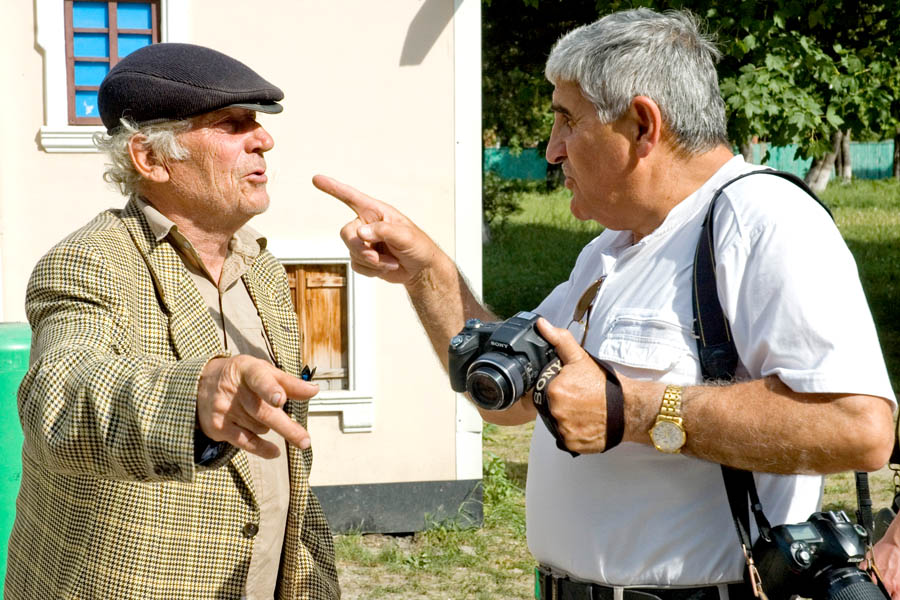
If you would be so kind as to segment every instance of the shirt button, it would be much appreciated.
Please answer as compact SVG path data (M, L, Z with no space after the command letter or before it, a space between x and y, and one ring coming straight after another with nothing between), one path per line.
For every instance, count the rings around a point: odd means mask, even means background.
M259 531L259 526L253 522L249 522L244 525L242 529L242 533L245 537L250 538L254 537Z

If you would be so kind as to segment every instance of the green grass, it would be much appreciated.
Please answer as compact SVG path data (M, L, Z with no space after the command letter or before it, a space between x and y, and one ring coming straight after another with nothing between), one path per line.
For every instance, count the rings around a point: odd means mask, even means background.
M392 536L352 534L335 536L339 573L345 599L396 598L451 598L485 600L504 598L533 599L533 571L535 564L525 544L524 484L528 445L533 425L500 429L486 425L484 436L484 522L481 528L462 528L450 522L434 523L425 531L408 536Z
M534 562L525 545L524 487L527 474L528 447L533 424L517 427L484 426L484 526L465 530L450 523L434 523L429 530L404 537L351 534L336 536L339 569L345 599L405 598L532 599ZM569 192L563 189L547 193L521 193L521 211L493 230L493 242L484 248L484 298L500 316L507 317L522 309L534 308L555 285L565 280L581 248L600 232L599 225L577 221L569 212ZM896 307L900 293L900 184L887 181L858 181L848 185L833 184L822 196L833 211L838 225L856 259L884 351L895 391L900 389L900 312ZM827 510L845 510L853 519L856 508L856 491L852 472L827 476L822 507ZM869 477L874 509L888 506L893 496L892 473L884 470Z
M895 392L900 390L900 310L896 307L900 297L900 184L895 180L855 181L850 185L832 184L821 197L833 212L839 228L856 260L862 282L878 332L882 348Z
M492 228L492 242L485 246L483 254L484 296L486 303L500 316L506 318L518 311L533 309L559 283L566 280L580 250L603 230L597 223L578 221L569 212L570 192L563 187L549 193L527 192L519 193L521 211L509 217L504 223Z

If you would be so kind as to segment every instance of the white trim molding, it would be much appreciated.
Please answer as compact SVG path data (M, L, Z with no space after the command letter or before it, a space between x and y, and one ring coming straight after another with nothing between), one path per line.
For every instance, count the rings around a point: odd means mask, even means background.
M40 129L38 137L41 148L48 153L94 153L99 152L93 142L93 134L105 131L101 126L68 125L67 87L64 5L61 0L36 0L36 42L44 57L44 124ZM160 40L164 42L186 41L189 0L160 0L161 21Z
M270 239L266 247L282 264L345 264L347 268L349 390L325 390L310 401L309 413L340 413L341 431L345 433L373 431L375 413L374 398L376 367L376 355L370 351L375 347L375 288L373 279L359 275L350 269L350 258L346 247L338 240L316 240Z
M481 5L479 0L454 0L454 119L455 153L454 157L455 261L467 279L473 292L480 298L482 287L482 161L481 116ZM482 479L482 419L472 404L463 395L457 395L456 410L456 476L457 480Z

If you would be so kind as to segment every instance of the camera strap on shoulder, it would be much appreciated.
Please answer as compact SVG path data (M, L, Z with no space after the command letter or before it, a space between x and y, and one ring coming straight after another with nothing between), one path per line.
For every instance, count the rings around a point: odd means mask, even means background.
M738 354L732 338L730 326L719 301L715 270L714 213L717 201L726 187L745 177L758 174L767 174L783 178L803 189L833 217L832 213L801 178L789 173L772 170L757 170L740 175L726 182L715 193L701 227L701 233L694 259L693 288L694 333L697 341L703 381L734 381L738 361ZM756 596L765 599L760 578L752 557L749 512L753 512L761 538L769 540L770 525L763 512L752 473L722 465L723 478L731 512L746 561L751 585ZM867 530L871 544L873 524L867 474L859 471L856 475L859 509L858 520ZM900 462L900 446L895 446L896 457Z

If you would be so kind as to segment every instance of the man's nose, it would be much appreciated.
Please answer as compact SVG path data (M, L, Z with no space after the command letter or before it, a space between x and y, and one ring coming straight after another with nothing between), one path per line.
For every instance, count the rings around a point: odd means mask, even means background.
M274 139L263 126L258 124L251 134L252 146L251 151L255 151L266 152L270 150L274 147Z
M556 164L560 163L566 158L565 147L564 143L561 140L558 131L557 126L554 124L552 128L550 137L546 148L545 155L547 162L551 164Z

